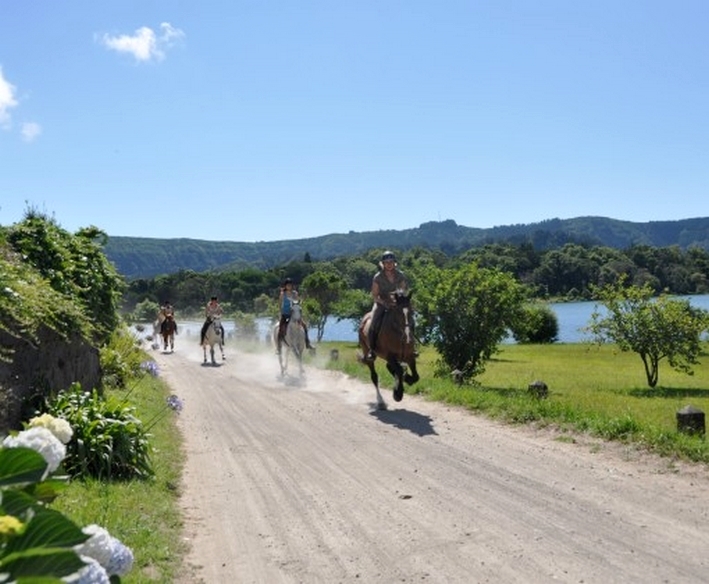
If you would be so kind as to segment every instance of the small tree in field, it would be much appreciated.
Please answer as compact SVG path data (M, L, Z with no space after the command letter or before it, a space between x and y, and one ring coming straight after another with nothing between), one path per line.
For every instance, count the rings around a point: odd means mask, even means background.
M709 312L691 306L688 300L669 297L665 295L653 299L653 290L648 286L641 287L633 286L625 288L622 281L602 288L595 288L594 292L607 309L607 313L603 315L594 310L588 330L593 334L597 343L611 342L616 344L621 351L633 351L641 356L649 387L655 387L658 382L660 361L666 358L672 369L693 375L692 365L697 364L701 349L701 335L709 326Z
M317 328L317 340L321 341L323 336L326 323L329 316L333 314L334 307L346 286L344 279L337 273L329 271L317 271L303 278L302 286L305 291L305 305L310 323Z
M426 284L420 294L421 331L426 339L431 341L441 356L437 372L442 375L457 369L464 380L480 374L484 371L486 361L498 350L498 346L506 336L508 329L518 314L524 299L524 288L509 274L496 269L479 268L476 264L469 264L459 269L429 270L420 280Z
M514 322L510 326L514 339L519 343L534 343L538 344L547 343L555 343L558 339L559 329L558 318L552 309L547 304L531 303L522 307L520 311L519 318Z

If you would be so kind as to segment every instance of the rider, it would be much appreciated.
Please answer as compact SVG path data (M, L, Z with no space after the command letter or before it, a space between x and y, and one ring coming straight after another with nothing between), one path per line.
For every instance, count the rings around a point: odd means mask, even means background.
M399 290L406 291L408 287L408 281L404 273L399 270L395 255L392 251L387 250L382 254L378 272L373 277L371 292L374 302L368 336L369 351L365 359L372 362L375 358L375 351L377 338L385 312L391 304L391 294Z
M174 320L174 309L171 304L169 300L165 300L161 306L158 312L158 321L160 324L160 332L162 333L164 329L165 323L168 317L172 317Z
M219 304L217 296L212 296L205 308L205 317L206 319L201 330L200 345L204 344L206 332L213 319L217 317L221 318L223 314L223 310L220 304ZM225 332L222 324L222 342L225 338Z
M281 344L284 339L287 325L290 319L291 313L292 302L299 300L299 294L293 285L293 281L290 277L286 277L282 283L279 296L279 306L280 316L278 334L278 343L277 350L279 354L281 349ZM314 351L314 347L310 343L308 332L308 327L305 321L301 321L305 334L306 348Z

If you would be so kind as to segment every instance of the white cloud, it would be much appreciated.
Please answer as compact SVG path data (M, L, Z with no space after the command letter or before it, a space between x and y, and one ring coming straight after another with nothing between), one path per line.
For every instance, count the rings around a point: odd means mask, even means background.
M41 134L42 130L41 126L37 123L33 122L29 122L23 124L21 131L22 137L24 141L29 142L33 141Z
M159 61L165 59L165 50L173 46L174 42L184 37L183 31L174 27L169 23L161 23L159 36L150 27L142 27L136 30L133 36L126 35L112 36L105 33L100 39L104 46L120 53L130 53L138 62L144 62L152 60Z
M2 71L2 67L0 67L0 127L9 128L11 124L11 116L9 112L10 109L18 105L18 102L15 97L15 90L16 88L5 79Z

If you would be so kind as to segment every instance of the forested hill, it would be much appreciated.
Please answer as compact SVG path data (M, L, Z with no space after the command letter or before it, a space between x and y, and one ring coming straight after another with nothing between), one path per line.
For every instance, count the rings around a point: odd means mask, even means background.
M372 249L392 248L402 250L418 247L441 250L448 255L454 255L467 249L495 242L529 243L539 250L551 249L570 242L624 249L636 245L663 247L676 245L684 249L693 246L709 249L709 217L670 221L636 223L601 217L579 217L571 219L552 219L537 223L509 225L483 229L462 226L451 220L423 223L418 228L335 234L303 239L266 242L211 241L181 238L167 239L110 236L105 249L106 255L121 274L131 279L141 277L149 278L186 269L198 271L247 268L268 269L294 260L301 261L307 253L315 261L360 254Z

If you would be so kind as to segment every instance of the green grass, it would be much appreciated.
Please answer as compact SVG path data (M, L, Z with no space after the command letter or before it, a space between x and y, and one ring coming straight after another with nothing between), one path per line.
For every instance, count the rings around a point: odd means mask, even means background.
M706 350L692 376L674 371L665 360L661 362L659 383L656 388L648 388L641 359L637 354L619 352L612 346L597 346L575 343L546 345L504 345L475 383L459 387L451 379L433 378L433 365L438 356L432 348L423 348L418 363L421 379L416 385L406 388L407 393L420 393L429 399L459 405L509 423L534 423L538 425L552 425L568 432L583 432L606 439L632 443L662 455L709 464L709 447L703 437L691 436L677 430L677 411L690 404L705 412L709 411L709 354ZM328 363L327 368L337 369L365 381L369 381L369 369L356 361L357 347L351 343L322 343L321 354L328 354L331 349L338 349L340 359ZM549 398L540 400L531 397L526 388L535 380L543 380L549 386ZM392 388L392 378L380 361L378 367L381 389Z
M180 569L184 549L181 537L182 521L178 501L178 489L183 459L182 440L174 420L175 413L164 408L169 389L159 378L144 376L131 390L111 390L107 393L120 399L129 391L128 399L135 408L137 416L146 423L157 416L157 421L150 429L153 452L151 458L156 478L146 481L106 482L96 481L72 481L52 505L82 526L95 523L103 527L133 550L135 558L133 570L121 580L127 584L154 582L167 583L173 582Z

